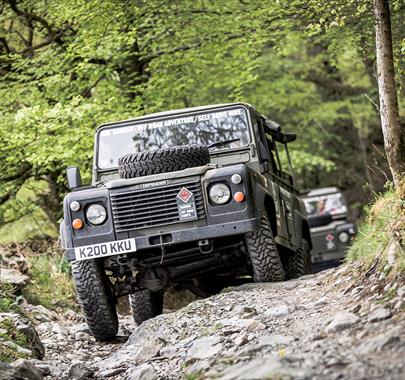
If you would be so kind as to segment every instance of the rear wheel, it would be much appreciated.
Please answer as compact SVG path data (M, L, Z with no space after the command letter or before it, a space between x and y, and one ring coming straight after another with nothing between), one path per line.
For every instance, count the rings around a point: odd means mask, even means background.
M105 341L114 338L118 331L118 319L115 306L116 300L113 293L111 284L104 272L99 266L97 262L93 260L87 260L85 261L76 261L72 263L72 273L76 289L78 299L90 330L95 339L101 341Z
M146 289L135 293L130 295L129 299L132 312L135 323L139 325L143 322L156 316L161 314L163 310L163 301L164 295L163 291L152 292L151 290Z
M294 252L289 252L285 257L285 264L284 266L287 278L292 279L297 278L312 272L311 263L311 259L310 248L309 244L307 240L303 238L301 241L300 247Z
M271 282L284 280L285 275L279 253L277 248L266 212L263 212L261 216L258 230L254 232L245 235L245 240L253 270L253 278L255 282Z

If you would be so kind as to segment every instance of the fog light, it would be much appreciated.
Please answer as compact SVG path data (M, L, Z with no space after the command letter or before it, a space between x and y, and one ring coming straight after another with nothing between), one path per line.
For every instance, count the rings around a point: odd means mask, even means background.
M233 176L232 174L231 181L232 183L236 184L240 184L242 181L242 177L238 174L234 174Z
M69 206L72 211L77 212L80 208L80 203L77 201L72 201Z
M80 219L74 219L72 223L72 227L77 230L81 229L83 226L83 221Z
M341 232L338 237L340 242L342 243L346 243L348 242L350 237L348 233L346 232Z

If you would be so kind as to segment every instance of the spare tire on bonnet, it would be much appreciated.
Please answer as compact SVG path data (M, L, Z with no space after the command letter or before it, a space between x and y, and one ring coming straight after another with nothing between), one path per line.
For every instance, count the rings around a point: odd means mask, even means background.
M188 168L206 165L210 162L210 159L208 146L202 145L186 145L167 148L163 148L149 151L145 151L140 153L128 154L120 158L118 162L118 168L121 178L131 178L181 170Z

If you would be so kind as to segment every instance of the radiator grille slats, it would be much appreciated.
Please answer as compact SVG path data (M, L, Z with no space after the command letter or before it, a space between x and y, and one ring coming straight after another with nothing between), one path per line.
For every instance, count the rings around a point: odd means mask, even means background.
M197 211L198 219L205 218L204 204L200 182L186 182L175 184L167 185L150 189L127 189L124 191L115 190L111 191L111 202L115 227L117 232L126 232L149 227L178 223L180 222L179 217L176 196L184 186L194 194Z
M320 254L336 250L334 249L328 249L327 246L328 241L325 237L330 233L328 232L324 232L326 233L318 234L313 234L311 237L313 246L312 253L316 254Z

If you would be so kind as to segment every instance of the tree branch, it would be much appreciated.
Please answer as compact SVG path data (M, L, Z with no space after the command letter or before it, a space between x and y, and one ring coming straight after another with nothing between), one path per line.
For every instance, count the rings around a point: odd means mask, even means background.
M187 45L180 46L166 51L163 50L141 57L142 61L149 62L154 59L163 55L172 54L179 52L186 51L197 48L201 47L205 43L219 38L219 36L209 36L195 43ZM227 37L223 42L227 42L239 38L245 37L248 33L242 33L238 34L234 34ZM255 32L255 30L250 30L249 33Z
M8 182L12 181L17 180L20 178L27 178L31 176L31 171L32 167L31 165L27 163L23 163L19 170L15 173L4 177L0 177L0 182Z
M25 175L21 177L17 180L16 181L12 189L11 189L5 194L1 196L0 197L0 205L3 204L12 198L20 189L25 182L30 176L31 175L26 174Z
M32 25L33 20L38 23L44 27L47 31L48 36L54 36L54 41L63 47L63 42L60 37L62 33L59 33L62 31L60 30L55 31L49 23L43 18L33 13L28 12L25 10L20 9L17 5L17 0L4 0L9 4L11 8L17 16L24 18L26 21L28 26Z
M367 88L362 87L358 86L354 86L340 82L340 81L324 75L322 75L314 71L310 71L306 79L321 87L325 88L331 91L350 96L351 95L360 95L367 92Z

